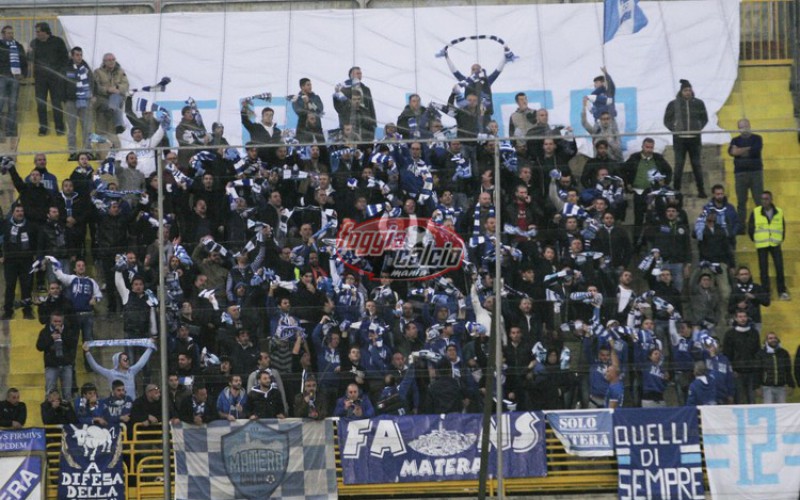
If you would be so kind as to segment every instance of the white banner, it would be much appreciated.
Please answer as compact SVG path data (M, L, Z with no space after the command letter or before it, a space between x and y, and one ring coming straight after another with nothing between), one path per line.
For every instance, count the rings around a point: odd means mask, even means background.
M496 35L520 58L507 64L493 86L495 115L503 136L518 92L526 92L531 106L550 110L550 124L571 125L579 135L585 132L581 125L582 99L593 90L593 80L604 64L617 85L616 103L620 128L627 133L664 133L663 111L679 90L679 79L689 79L697 96L706 102L710 120L705 130L718 130L716 114L724 104L737 77L739 46L739 4L738 0L645 2L640 5L650 22L637 34L621 35L603 45L603 3L460 7L203 13L177 13L157 15L72 16L60 17L70 46L82 46L85 58L94 68L100 65L104 52L113 52L135 88L156 83L164 75L173 80L157 101L173 113L173 125L180 120L179 111L189 95L196 100L208 127L214 120L226 124L226 136L232 145L241 143L239 99L268 91L272 93L277 125L294 129L297 119L284 97L299 92L299 78L310 77L326 108L322 127L327 130L339 126L332 99L335 85L346 80L349 67L357 65L363 69L363 82L372 89L379 125L396 121L410 93L420 93L424 105L431 101L445 103L456 81L444 59L435 56L451 40L470 35ZM456 44L448 51L459 71L469 74L471 64L478 61L490 74L503 58L503 47L489 39ZM724 134L708 134L706 143L722 143L730 138ZM642 138L630 138L629 152L638 149ZM671 142L671 136L657 137L659 149Z
M724 498L778 500L797 500L800 489L800 404L774 405L701 406L703 444L711 492L714 498Z

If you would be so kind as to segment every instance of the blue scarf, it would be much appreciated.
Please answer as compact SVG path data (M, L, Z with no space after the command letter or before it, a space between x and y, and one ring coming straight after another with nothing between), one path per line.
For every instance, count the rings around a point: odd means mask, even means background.
M22 75L20 54L19 49L18 43L14 40L4 41L8 49L9 53L9 62L11 73L13 76Z

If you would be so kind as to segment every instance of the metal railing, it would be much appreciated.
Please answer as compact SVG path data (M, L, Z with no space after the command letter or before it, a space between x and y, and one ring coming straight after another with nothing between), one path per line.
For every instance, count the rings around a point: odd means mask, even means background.
M740 12L740 25L741 29L740 44L740 61L742 65L778 65L791 64L793 56L793 45L796 41L795 22L798 2L794 0L746 0L741 3Z
M592 458L582 458L567 454L562 445L548 424L546 434L548 468L546 477L509 479L504 481L504 488L506 493L547 492L614 492L617 487L616 457ZM136 424L131 434L123 440L124 469L127 480L127 497L138 500L163 498L164 486L160 428ZM475 495L478 490L478 481L474 480L381 484L347 485L343 483L340 457L338 447L338 432L334 432L335 441L338 493L340 497L363 497L388 498L394 496L416 496L421 491L443 495ZM48 467L47 482L47 498L57 499L57 491L62 430L60 426L46 426ZM490 480L488 491L493 495L497 488L497 480ZM174 480L174 454L171 463L172 476Z

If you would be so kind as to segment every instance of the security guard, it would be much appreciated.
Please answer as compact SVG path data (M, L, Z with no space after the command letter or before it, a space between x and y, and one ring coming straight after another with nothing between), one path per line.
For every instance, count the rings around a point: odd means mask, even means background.
M773 205L771 191L764 191L761 197L761 206L755 208L751 214L748 225L749 236L757 249L762 286L768 291L770 287L768 272L768 255L771 254L775 265L777 288L781 300L791 300L785 282L782 251L781 246L785 238L785 221L783 215L783 210Z

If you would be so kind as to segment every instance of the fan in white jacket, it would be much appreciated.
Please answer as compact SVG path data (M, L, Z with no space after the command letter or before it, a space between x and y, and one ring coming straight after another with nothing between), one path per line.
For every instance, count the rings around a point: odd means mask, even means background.
M127 154L132 151L136 154L138 161L137 170L141 171L146 178L157 169L156 158L156 152L153 148L159 144L165 133L164 123L157 129L150 138L145 139L142 130L138 127L133 127L118 135L121 147L115 158L124 165Z

